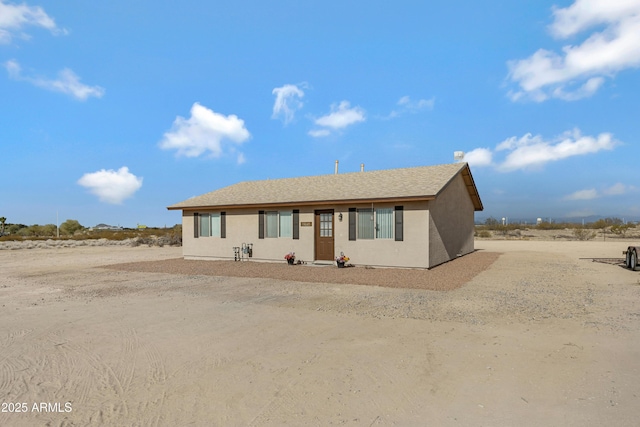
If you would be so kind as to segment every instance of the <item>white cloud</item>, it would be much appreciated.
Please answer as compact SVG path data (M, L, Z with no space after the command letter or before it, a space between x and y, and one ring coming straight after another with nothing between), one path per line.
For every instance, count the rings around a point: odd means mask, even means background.
M430 110L434 108L435 103L435 99L434 97L428 100L420 99L416 101L411 100L409 96L403 96L396 104L403 107L407 109L406 110L414 112L426 108Z
M565 92L564 87L556 87L553 91L553 97L567 101L573 101L592 96L599 88L604 82L604 78L600 77L594 77L589 79L580 87L572 92Z
M632 186L628 186L624 184L620 183L617 183L612 186L602 191L606 195L611 195L609 196L618 195L622 195L634 189L633 188Z
M196 157L208 151L214 157L221 157L223 150L223 143L230 142L239 145L249 139L251 135L245 127L243 120L234 115L225 116L203 106L196 102L191 109L191 117L187 119L180 116L176 118L170 131L165 133L159 145L161 149L177 149L177 156Z
M57 79L50 79L39 77L34 77L24 76L20 64L14 60L9 60L4 65L7 70L9 77L15 80L28 82L36 86L52 91L66 94L83 101L90 97L95 97L99 98L103 96L106 90L99 86L88 86L80 82L80 78L70 69L66 68L59 72Z
M512 137L502 142L496 147L497 151L506 150L510 151L503 162L499 165L498 169L506 172L521 169L538 168L547 163L575 156L595 153L599 151L612 149L619 143L608 133L603 133L595 137L581 135L578 129L566 133L551 141L546 141L540 136L525 135L519 139Z
M126 199L130 197L141 188L143 179L142 177L137 177L128 171L128 167L122 167L118 170L107 170L103 169L97 172L87 173L80 178L77 183L86 188L104 202L112 204L121 204Z
M331 107L331 113L315 119L314 123L319 126L323 127L324 129L309 131L309 135L316 137L327 136L333 131L340 130L356 123L365 121L366 119L364 110L358 106L351 108L350 103L346 100L339 103L338 105L334 104Z
M245 163L246 162L246 158L243 153L239 153L237 156L237 164L240 165Z
M620 142L614 139L610 133L602 133L595 137L582 135L578 128L573 130L566 132L551 140L546 140L540 135L533 135L529 133L521 137L510 137L496 145L494 150L487 148L477 148L465 154L464 161L477 166L494 166L498 171L509 172L517 170L539 169L548 163L576 156L591 154L606 150L613 150ZM502 152L507 152L502 161L496 161L496 156Z
M8 73L10 78L17 79L21 79L21 68L17 61L13 60L8 60L4 65Z
M580 45L564 45L561 54L541 48L527 59L508 61L510 81L519 84L519 89L508 94L512 100L529 99L540 102L550 98L557 98L570 101L592 96L604 82L604 77L611 77L621 70L640 67L640 0L576 0L570 7L553 9L554 20L550 27L551 34L558 38L576 37L580 33L595 27L602 30L591 33Z
M464 161L468 163L472 166L479 167L488 166L492 165L493 159L493 154L490 149L486 148L478 148L464 154Z
M604 197L611 196L623 195L635 190L635 187L623 184L624 183L616 183L610 187L602 189L603 190L599 191L593 188L591 189L580 190L573 193L565 197L566 200L591 200Z
M308 133L310 136L315 137L323 137L328 136L332 133L329 130L325 129L318 129L314 130L310 130Z
M590 200L595 199L599 197L598 193L596 189L587 189L583 190L580 190L573 193L565 197L566 200Z
M282 117L285 125L289 123L293 120L296 111L302 108L303 104L301 100L304 96L304 91L301 89L306 87L305 83L298 85L286 84L282 87L274 88L272 92L276 97L273 108L272 118L274 119Z
M47 15L41 7L37 6L28 6L24 3L19 5L13 4L7 4L0 0L0 44L9 44L14 37L29 39L28 35L21 30L25 27L30 26L40 27L48 30L54 34L67 33L66 30L58 28L53 18Z
M423 110L433 110L435 103L435 96L428 100L424 99L420 99L416 101L412 100L409 96L402 96L397 102L398 109L392 110L390 114L382 119L390 119L398 117L406 113L417 113Z
M315 120L315 124L333 129L341 129L358 122L366 121L364 110L359 107L355 107L351 108L349 101L343 101L336 106L335 104L330 107L332 112Z

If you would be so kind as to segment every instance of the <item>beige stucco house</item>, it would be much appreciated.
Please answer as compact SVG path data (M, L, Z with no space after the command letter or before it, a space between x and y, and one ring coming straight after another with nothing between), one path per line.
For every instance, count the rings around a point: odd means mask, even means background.
M456 163L433 166L242 182L169 206L169 210L182 210L183 238L183 254L186 259L234 259L234 247L252 243L252 260L283 261L286 253L295 252L297 259L309 262L332 261L343 252L357 265L429 268L474 251L474 213L483 207L468 164Z

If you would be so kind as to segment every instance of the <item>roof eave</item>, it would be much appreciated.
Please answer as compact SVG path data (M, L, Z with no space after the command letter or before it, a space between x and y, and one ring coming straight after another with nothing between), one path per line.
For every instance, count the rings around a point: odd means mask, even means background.
M230 209L251 208L274 207L307 206L342 205L350 204L404 202L417 201L425 201L434 200L437 196L428 195L421 196L392 197L382 198L351 199L331 200L307 201L280 202L276 203L233 204L221 205L168 206L167 210L180 210L191 211L201 209Z
M476 186L468 164L467 163L465 167L462 171L462 176L470 196L474 205L474 211L483 211L483 205L481 200Z
M474 211L483 211L483 206L478 193L477 188L473 179L468 163L465 162L459 171L451 177L447 183L443 185L439 192L436 195L436 197L455 179L458 174L461 174L468 192L474 206Z

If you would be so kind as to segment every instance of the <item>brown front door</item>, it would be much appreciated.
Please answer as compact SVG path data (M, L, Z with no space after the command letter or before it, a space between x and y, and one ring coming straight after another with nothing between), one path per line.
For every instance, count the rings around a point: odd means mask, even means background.
M315 212L315 260L334 260L334 210L319 210Z

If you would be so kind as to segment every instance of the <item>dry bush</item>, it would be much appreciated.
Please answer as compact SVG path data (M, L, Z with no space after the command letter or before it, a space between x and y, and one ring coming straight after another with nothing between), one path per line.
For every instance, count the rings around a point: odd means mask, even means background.
M481 230L477 232L476 231L476 236L482 238L491 238L492 236L491 232L487 230Z
M594 231L584 228L580 227L576 227L573 231L573 235L576 239L581 241L590 240L596 237L596 233Z

